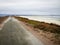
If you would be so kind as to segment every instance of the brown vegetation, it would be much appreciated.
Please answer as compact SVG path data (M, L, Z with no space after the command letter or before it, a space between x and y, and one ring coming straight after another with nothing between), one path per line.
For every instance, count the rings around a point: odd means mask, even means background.
M55 24L51 23L39 22L41 21L30 20L26 18L20 17L15 17L19 20L25 22L32 25L34 28L37 28L41 30L46 31L53 33L57 33L60 34L60 25Z
M7 16L3 17L0 17L0 24L9 17Z
M22 21L28 24L26 24L31 26L33 27L36 28L44 32L46 32L46 34L45 33L43 34L48 37L48 34L47 33L49 32L49 35L53 35L50 37L49 38L51 38L51 41L53 41L55 44L60 45L60 25L54 24L53 23L40 22L40 21L30 20L26 18L23 18L23 17L14 17L17 18L19 20ZM46 34L47 34L47 35ZM52 38L53 37L53 38Z

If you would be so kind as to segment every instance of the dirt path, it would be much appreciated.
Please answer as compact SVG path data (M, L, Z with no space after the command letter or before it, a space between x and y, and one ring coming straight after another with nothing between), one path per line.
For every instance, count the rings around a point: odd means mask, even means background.
M29 31L36 37L40 40L46 45L54 45L50 40L45 37L44 36L43 34L42 36L42 32L41 30L39 34L38 32L40 31L36 31L33 27L26 25L26 23L22 22L23 24L28 30Z

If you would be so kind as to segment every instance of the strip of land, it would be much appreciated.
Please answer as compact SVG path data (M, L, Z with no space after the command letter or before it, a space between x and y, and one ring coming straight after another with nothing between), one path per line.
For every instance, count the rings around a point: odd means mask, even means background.
M0 17L0 28L4 27L3 26L4 21L9 17L7 16L3 16L5 17Z
M32 29L30 30L29 31L35 35L38 39L42 39L43 42L48 45L50 44L51 45L60 45L60 25L55 24L51 23L42 22L33 20L27 19L29 18L19 17L14 17L20 21L22 21L23 24L27 26L28 29Z
M33 34L32 36L32 32L31 34L27 29L27 27L26 29L24 25L23 27L23 24L14 18L9 18L11 19L7 18L9 19L4 25L2 29L1 31L0 29L0 45L44 45L43 41L42 43L40 39L39 41Z

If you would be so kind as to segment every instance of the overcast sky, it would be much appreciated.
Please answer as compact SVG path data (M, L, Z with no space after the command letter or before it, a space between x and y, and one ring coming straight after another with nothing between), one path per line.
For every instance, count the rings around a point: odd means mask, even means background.
M0 0L0 14L22 14L27 15L25 14L30 15L60 15L60 0Z

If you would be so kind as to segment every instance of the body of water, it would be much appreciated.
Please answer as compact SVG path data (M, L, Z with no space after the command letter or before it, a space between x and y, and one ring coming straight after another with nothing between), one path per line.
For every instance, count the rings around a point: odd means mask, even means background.
M33 20L41 21L49 23L53 23L58 24L60 25L60 15L51 16L53 15L45 16L47 15L43 16L42 15L40 16L22 16L20 17L25 17L30 19Z

